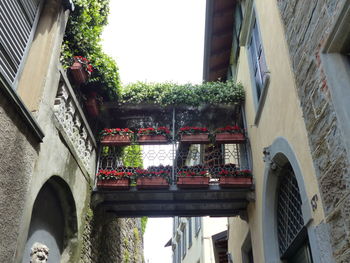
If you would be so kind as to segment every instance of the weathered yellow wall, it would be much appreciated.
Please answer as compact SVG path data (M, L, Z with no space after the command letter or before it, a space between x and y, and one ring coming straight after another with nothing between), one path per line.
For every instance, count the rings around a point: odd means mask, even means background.
M247 48L243 47L241 49L237 80L242 83L246 91L246 101L245 106L249 138L251 146L253 161L253 171L256 187L255 192L257 200L249 205L248 212L252 243L255 262L264 262L262 230L262 205L263 181L265 166L263 159L263 148L271 145L277 137L282 136L287 140L293 149L299 163L300 168L303 174L307 195L310 200L314 194L320 196L318 186L308 143L305 125L296 91L293 74L290 65L290 60L282 24L275 0L256 0L255 5L255 10L260 31L268 68L271 73L270 83L258 126L254 124L256 109L253 98L252 81L249 66L249 56ZM248 232L248 224L240 219L236 218L230 220L229 243L229 251L234 256L233 261L237 263L242 262L241 249L242 244ZM318 224L324 219L324 212L320 201L317 210L312 214L313 218L312 224Z
M18 89L18 93L28 108L31 112L38 112L40 103L43 99L43 91L46 83L50 81L46 78L52 78L48 72L50 63L57 63L59 58L60 51L58 50L57 43L61 43L61 40L56 38L62 35L57 33L60 29L65 27L66 20L59 16L65 16L69 14L56 11L61 9L61 1L57 0L51 0L49 5L44 5L34 37L21 75L19 80Z

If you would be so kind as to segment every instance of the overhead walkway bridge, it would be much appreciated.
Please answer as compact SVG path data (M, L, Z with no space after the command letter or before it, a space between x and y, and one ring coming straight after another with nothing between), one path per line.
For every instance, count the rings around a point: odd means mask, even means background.
M136 217L145 216L154 217L177 216L234 216L244 214L250 201L254 200L254 181L250 169L250 162L248 150L248 143L242 109L238 105L227 107L175 108L159 109L153 106L137 106L119 108L115 105L106 105L117 112L111 117L113 126L122 128L127 127L133 130L135 134L125 134L119 131L112 130L113 136L104 136L101 141L97 174L95 187L92 198L92 203L95 208L114 214L119 217ZM143 133L137 133L140 128L153 127L157 128L165 126L169 129L168 134L165 130L157 132L158 136L150 136L142 137ZM147 130L146 134L155 132ZM209 130L199 129L204 127Z

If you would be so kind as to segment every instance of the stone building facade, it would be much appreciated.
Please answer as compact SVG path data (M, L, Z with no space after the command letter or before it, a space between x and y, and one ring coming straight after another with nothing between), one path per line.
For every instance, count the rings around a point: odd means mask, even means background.
M28 262L34 257L40 258L39 253L46 253L48 248L48 262L80 262L115 262L142 262L142 235L138 220L123 220L111 217L102 231L98 229L101 225L90 210L90 198L94 183L96 165L97 145L94 134L91 130L85 114L78 101L68 78L59 61L61 46L67 20L73 7L72 2L64 0L17 0L0 2L0 157L0 233L1 237L0 254L0 262ZM109 249L94 250L100 245L93 242L109 243L104 238L109 235L120 241L112 246L102 247ZM124 244L122 240L131 241ZM110 258L104 259L107 254Z
M350 199L349 180L349 147L348 140L349 134L348 119L349 111L346 99L350 85L349 79L350 73L349 56L350 44L349 40L350 34L350 8L349 1L314 1L310 3L299 1L279 1L278 6L285 31L285 36L288 46L291 59L291 65L295 79L297 91L308 135L309 143L325 211L326 221L330 229L333 254L336 262L350 262L349 225L349 203Z
M232 78L242 83L246 91L245 114L252 159L251 167L253 171L255 184L255 201L249 205L246 217L229 219L229 238L228 247L231 259L235 262L349 262L348 227L349 223L348 208L349 200L348 173L349 161L349 127L347 101L350 86L349 39L350 2L345 0L329 1L298 1L250 0L234 1L215 0L207 2L205 55L204 64L204 80L211 80ZM287 201L284 194L292 198ZM291 222L286 218L295 218Z

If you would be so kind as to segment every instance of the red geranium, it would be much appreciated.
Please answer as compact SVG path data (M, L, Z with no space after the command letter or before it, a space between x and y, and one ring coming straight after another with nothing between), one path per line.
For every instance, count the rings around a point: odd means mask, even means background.
M97 178L100 180L118 180L126 178L130 178L132 175L133 177L133 173L129 172L125 172L113 170L99 170L98 175L97 173Z
M100 133L100 135L101 137L109 135L124 135L129 136L133 134L134 132L128 128L123 128L125 129L119 128L104 128Z
M88 72L90 74L92 73L94 69L92 65L91 65L89 60L84 57L80 56L74 56L74 58L73 58L75 62L77 62L81 63L86 72Z

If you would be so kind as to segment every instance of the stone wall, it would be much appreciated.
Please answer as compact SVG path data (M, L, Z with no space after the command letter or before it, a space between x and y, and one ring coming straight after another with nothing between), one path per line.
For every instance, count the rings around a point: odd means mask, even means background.
M315 167L326 215L326 220L329 225L333 254L336 262L350 262L350 228L349 224L350 206L349 162L340 129L330 92L320 54L330 32L346 0L314 0L310 1L292 0L279 0L278 5L285 28L285 33L290 52L291 64L295 77L297 90L302 108Z
M141 229L141 219L135 218L116 218L115 216L95 211L90 210L87 214L80 259L79 263L143 263L143 237Z
M5 96L1 89L4 88L0 86L0 213L1 217L0 222L0 262L11 262L16 253L16 247L18 236L21 231L21 222L27 193L33 171L33 166L38 154L38 150L39 144L30 133L28 128L22 118L14 108L11 100Z

